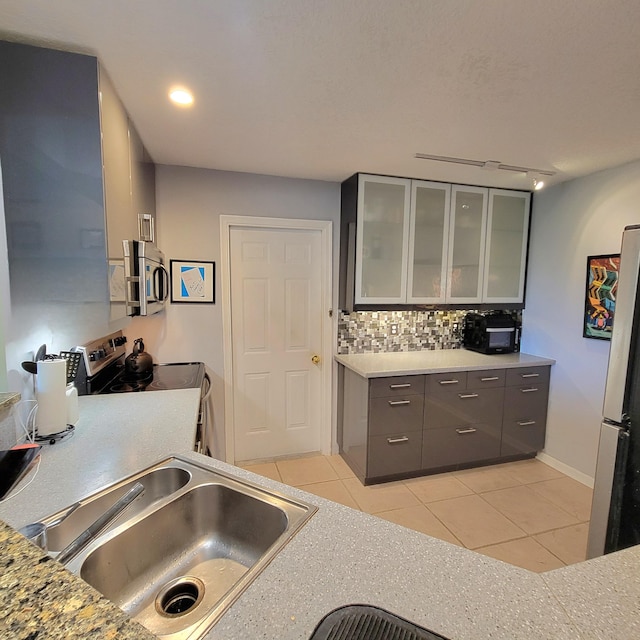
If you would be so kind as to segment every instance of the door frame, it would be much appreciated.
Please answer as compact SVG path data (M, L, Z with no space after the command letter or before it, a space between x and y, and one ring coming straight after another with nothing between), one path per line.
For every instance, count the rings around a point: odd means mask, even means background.
M251 228L289 230L319 231L321 235L321 317L322 347L321 360L323 364L320 405L321 453L328 456L331 452L332 422L332 373L333 369L332 326L332 221L231 215L220 215L221 278L221 297L222 305L224 368L224 407L225 461L232 464L235 462L235 445L234 441L235 419L233 400L233 359L232 336L231 292L230 236L232 228Z

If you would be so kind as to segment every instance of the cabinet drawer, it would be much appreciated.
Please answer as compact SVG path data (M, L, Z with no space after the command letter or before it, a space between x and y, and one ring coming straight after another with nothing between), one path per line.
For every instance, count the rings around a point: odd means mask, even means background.
M484 423L502 425L504 394L504 387L490 389L453 391L441 392L425 398L424 417L424 429L430 429L449 426L458 426L467 424Z
M501 456L506 456L520 454L537 452L543 449L545 444L546 424L544 420L528 419L527 420L505 421L503 425L501 452Z
M425 375L412 375L410 376L399 376L376 378L370 380L369 394L371 398L384 397L391 397L400 395L417 394L424 395Z
M427 469L468 463L498 458L500 454L501 431L498 426L479 423L462 427L447 427L425 431L423 437L422 468Z
M441 390L462 390L466 389L467 381L467 371L462 372L448 373L430 374L426 376L426 394L437 393Z
M422 432L408 432L385 436L374 436L369 439L368 450L368 456L367 477L377 477L416 471L421 468L422 439Z
M549 383L550 371L550 366L538 366L534 367L528 367L508 369L506 375L506 386L513 386L527 384L547 385Z
M546 422L546 418L548 402L548 388L544 385L537 385L533 384L517 387L509 387L505 389L504 414L504 422L507 423L530 420L535 420L539 422Z
M369 436L393 434L402 431L421 431L423 422L424 395L404 395L395 397L371 398L369 406Z
M467 372L467 389L493 388L497 387L501 387L505 385L506 374L504 369L496 369L494 370L487 370L471 371Z

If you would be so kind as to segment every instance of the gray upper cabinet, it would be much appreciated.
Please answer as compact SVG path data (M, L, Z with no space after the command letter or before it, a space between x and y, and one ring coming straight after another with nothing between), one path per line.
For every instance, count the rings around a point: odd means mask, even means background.
M12 304L37 302L96 303L92 316L96 321L124 318L123 239L138 237L137 212L155 213L155 169L111 83L95 57L8 42L0 41L0 78L3 86L13 90L0 92L0 161L2 168Z
M14 308L35 303L70 303L89 302L106 309L108 301L100 123L98 101L98 71L97 58L8 42L0 42L0 145L12 304Z
M342 195L340 307L347 310L362 308L387 308L399 305L440 304L463 306L471 304L523 304L530 203L530 193L364 174L357 174L342 184Z

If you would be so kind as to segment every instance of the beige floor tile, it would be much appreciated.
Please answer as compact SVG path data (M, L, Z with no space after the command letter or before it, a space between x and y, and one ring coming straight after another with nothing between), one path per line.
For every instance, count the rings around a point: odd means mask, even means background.
M244 469L265 477L281 482L282 480L275 463L271 462L272 463L260 463L256 464L240 465L240 467Z
M471 495L474 492L466 486L451 474L446 473L407 480L403 482L416 496L421 502L426 503L467 495Z
M321 497L344 505L355 509L359 509L358 505L340 479L331 481L304 485L304 491L308 492Z
M284 483L293 486L302 486L308 484L337 480L338 476L324 455L308 457L277 461L276 465Z
M541 482L528 485L535 491L574 516L581 522L585 522L590 519L591 505L593 492L592 489L577 481L569 477L560 478Z
M470 495L429 504L427 508L468 548L473 549L526 536L523 530L518 527L478 495Z
M520 481L506 469L501 465L482 468L458 471L454 473L455 477L475 492L480 493L517 486L521 485Z
M530 537L520 539L477 549L476 551L483 554L503 561L516 566L536 572L542 572L560 568L565 566L563 562L543 546Z
M454 544L461 545L460 541L425 507L426 506L419 506L402 508L376 514L377 516L381 518L405 527Z
M351 469L340 455L331 455L326 458L340 479L351 478L356 476Z
M542 496L534 491L528 486L521 486L482 494L483 498L500 512L530 535L579 523L577 519Z
M351 478L342 480L342 481L356 501L361 510L371 514L376 514L382 512L400 508L421 505L414 494L401 482L396 482L374 485L365 487L357 478Z
M523 484L527 484L562 477L564 477L564 474L536 459L530 459L499 465L514 476Z
M567 564L572 564L584 561L586 557L587 542L589 527L588 523L582 523L571 527L567 527L536 535L533 538Z

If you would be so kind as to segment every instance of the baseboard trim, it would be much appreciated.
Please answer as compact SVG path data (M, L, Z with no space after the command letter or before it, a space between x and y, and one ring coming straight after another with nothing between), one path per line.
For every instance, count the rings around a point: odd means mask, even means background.
M579 471L562 462L543 452L539 452L536 457L537 459L546 464L570 477L583 484L593 489L594 485L594 479L586 474Z

